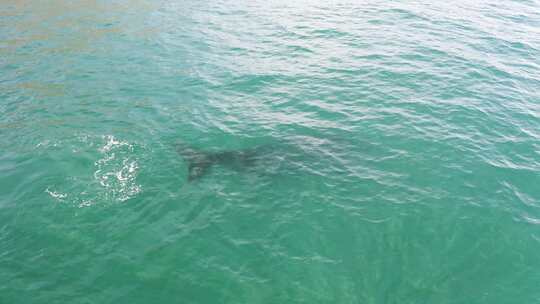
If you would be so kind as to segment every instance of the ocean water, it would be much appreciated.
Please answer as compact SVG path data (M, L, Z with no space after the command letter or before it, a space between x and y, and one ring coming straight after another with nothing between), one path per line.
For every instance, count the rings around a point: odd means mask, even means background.
M52 1L4 0L0 5L0 303L524 303L540 303L540 2L535 0L491 1L235 1L229 0L207 1Z

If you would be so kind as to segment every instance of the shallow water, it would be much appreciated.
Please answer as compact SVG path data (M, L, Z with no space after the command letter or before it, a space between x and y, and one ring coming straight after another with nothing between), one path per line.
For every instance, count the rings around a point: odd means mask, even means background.
M43 2L6 0L0 7L0 303L536 303L540 299L540 3L536 1L421 1L414 3L378 1L165 1L115 1ZM189 157L181 147L188 147L197 155L214 155L206 173L188 182ZM255 149L255 162L244 163L237 155Z

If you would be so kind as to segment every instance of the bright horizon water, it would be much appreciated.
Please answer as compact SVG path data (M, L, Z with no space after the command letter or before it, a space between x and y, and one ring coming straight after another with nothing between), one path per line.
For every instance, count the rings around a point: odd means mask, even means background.
M0 303L502 303L540 303L540 2L535 0L487 1L211 1L4 1L0 5Z

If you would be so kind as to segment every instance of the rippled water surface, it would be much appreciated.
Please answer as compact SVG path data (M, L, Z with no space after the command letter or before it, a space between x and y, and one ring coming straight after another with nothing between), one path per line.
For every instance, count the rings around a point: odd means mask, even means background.
M535 0L507 1L143 1L2 1L0 9L0 303L540 303L540 2Z

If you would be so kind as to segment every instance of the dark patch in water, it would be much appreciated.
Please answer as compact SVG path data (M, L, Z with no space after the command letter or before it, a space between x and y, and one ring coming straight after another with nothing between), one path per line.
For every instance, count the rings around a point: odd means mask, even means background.
M216 165L223 166L240 171L254 166L261 152L260 147L248 149L220 151L214 152L201 151L191 147L187 147L183 145L177 145L177 151L188 164L188 176L187 178L189 182L199 179L208 173L211 168Z

